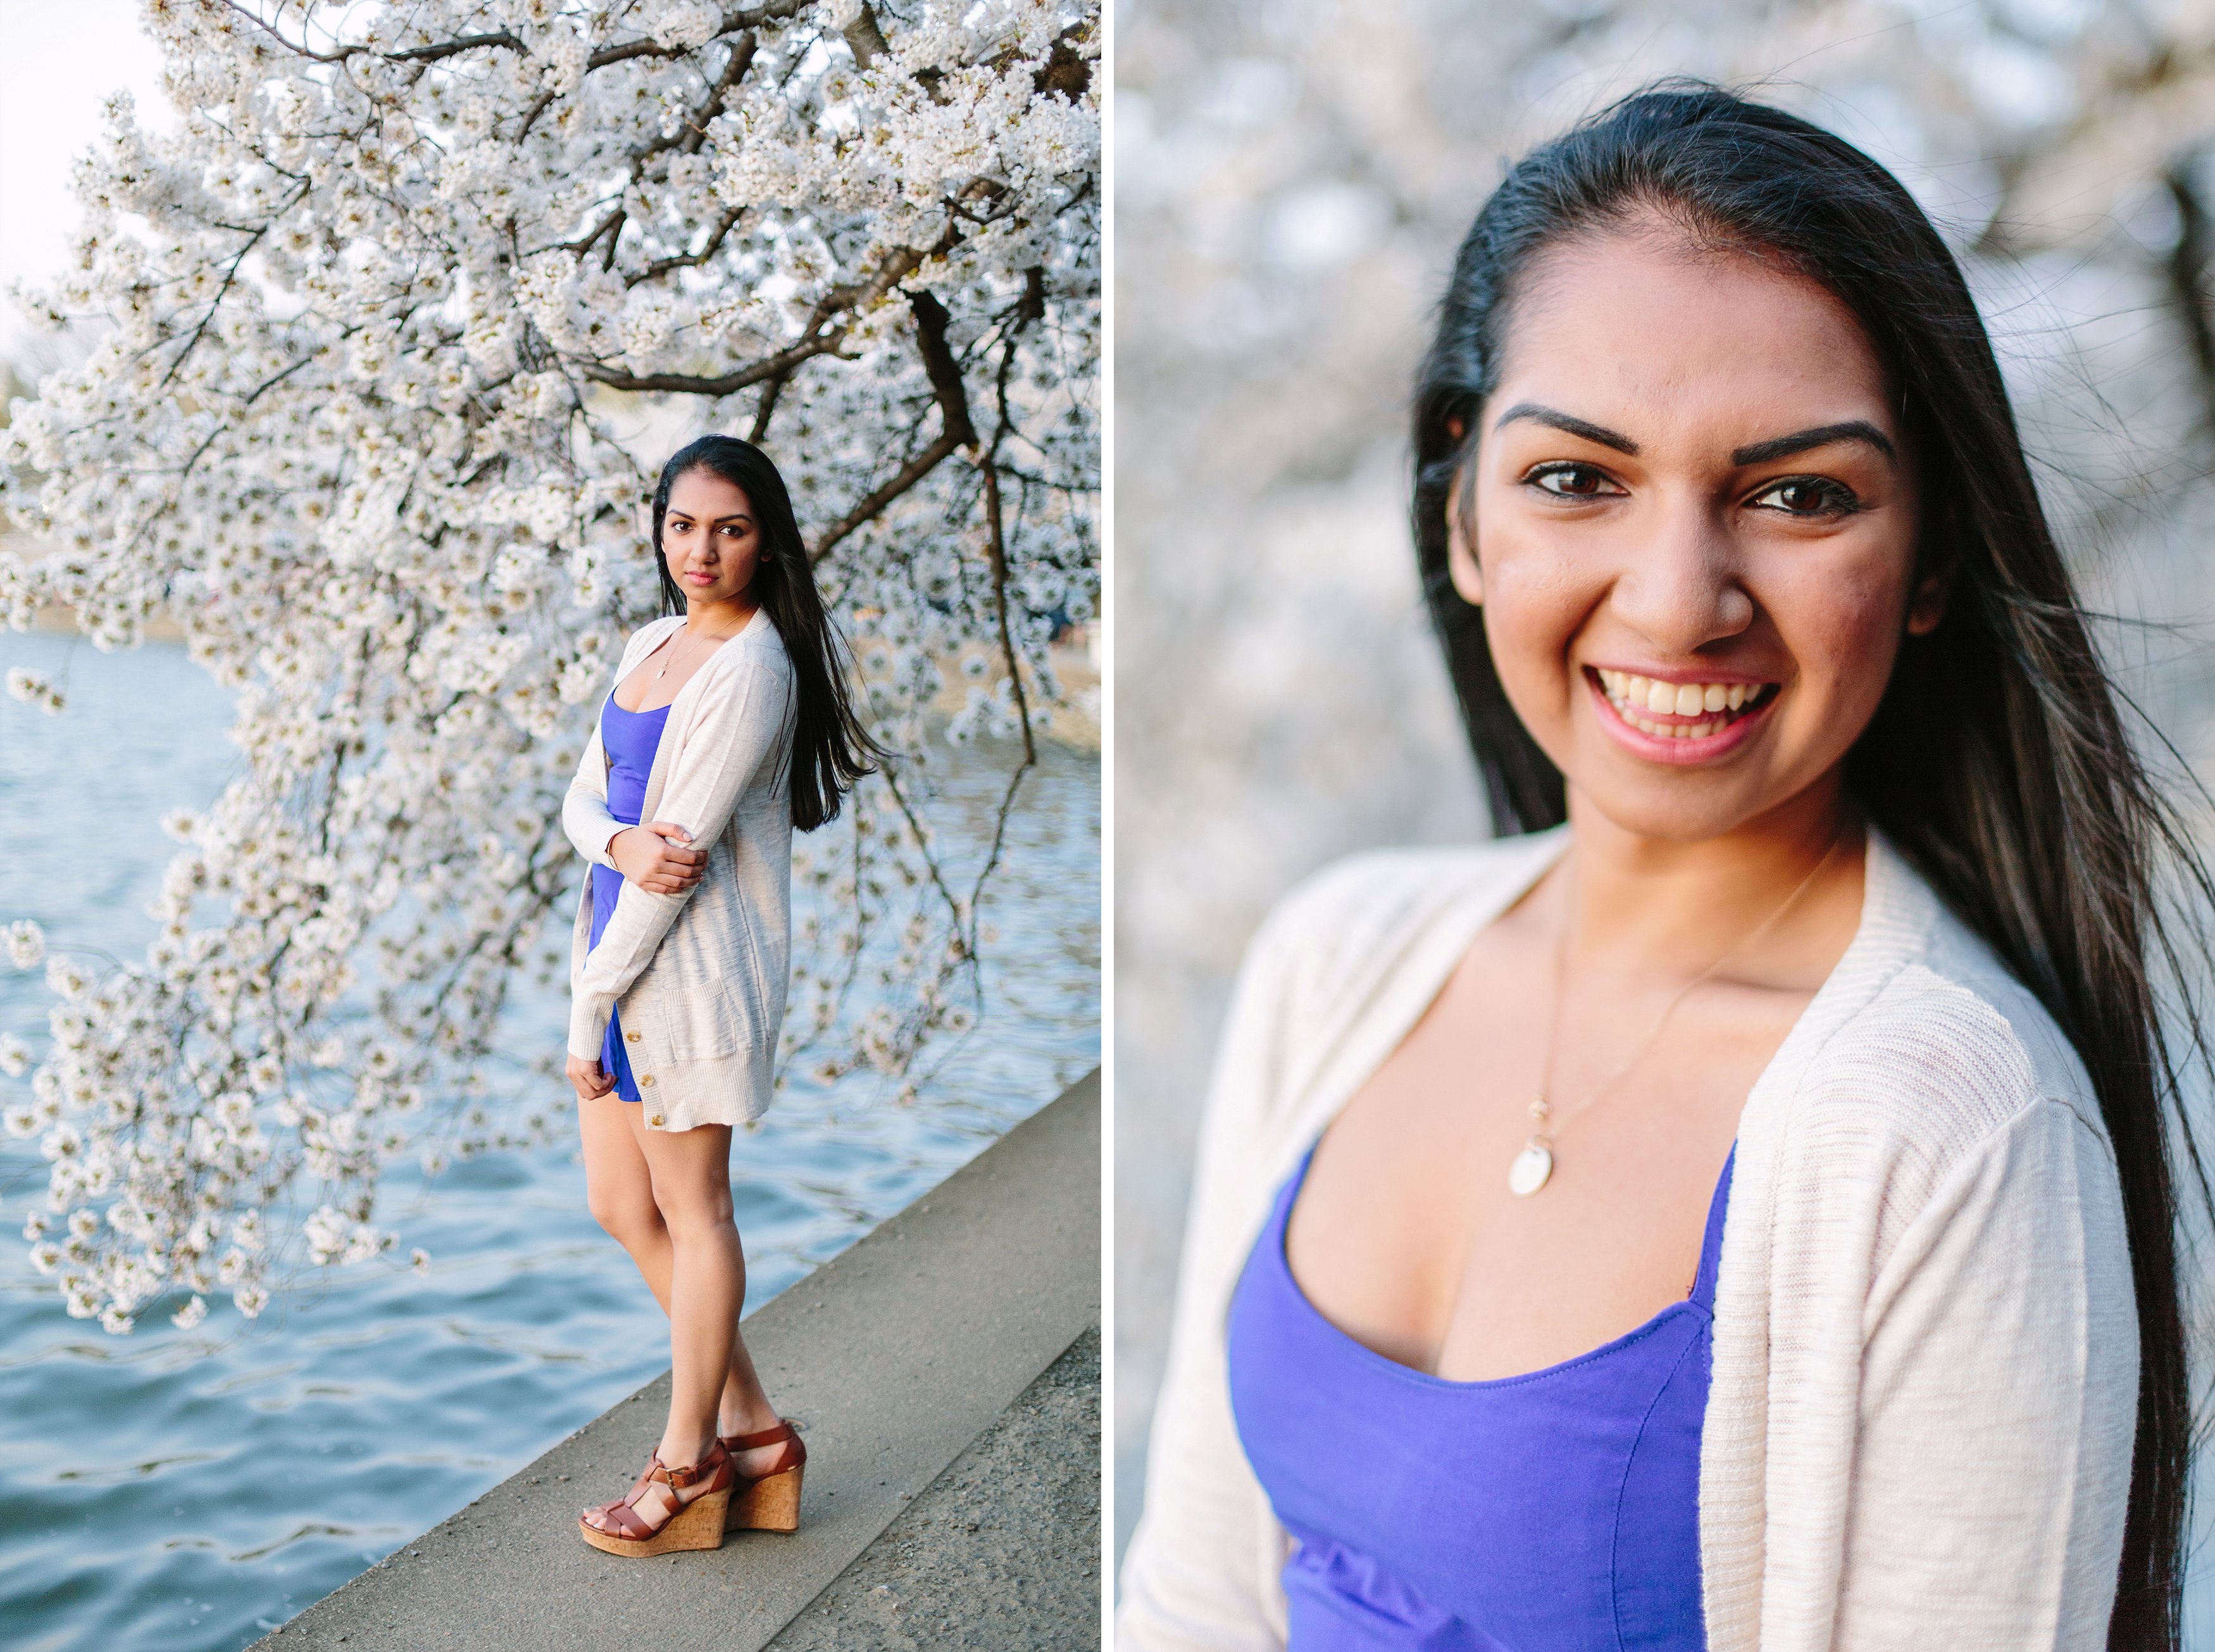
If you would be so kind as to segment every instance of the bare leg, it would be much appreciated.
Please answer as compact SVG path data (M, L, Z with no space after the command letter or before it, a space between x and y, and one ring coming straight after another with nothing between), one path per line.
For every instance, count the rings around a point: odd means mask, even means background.
M717 1431L725 1434L751 1433L776 1427L778 1416L763 1390L735 1320L744 1303L745 1280L743 1251L730 1218L727 1128L718 1128L720 1145L708 1143L701 1131L670 1134L646 1131L640 1108L610 1095L580 1102L580 1125L586 1169L588 1204L598 1221L624 1246L665 1313L672 1309L678 1252L668 1221L657 1198L655 1173L647 1158L647 1147L703 1137L673 1157L666 1172L678 1187L697 1181L707 1194L709 1215L720 1210L720 1225L729 1237L724 1265L732 1305L729 1348L717 1398ZM757 1473L775 1459L780 1447L771 1446L734 1454L740 1474ZM693 1461L691 1456L672 1457L665 1448L665 1462ZM666 1449L678 1442L665 1438Z
M641 1132L641 1145L652 1172L653 1192L672 1248L669 1307L672 1361L672 1406L661 1447L663 1460L674 1465L694 1463L711 1447L715 1434L719 1399L731 1373L731 1352L741 1305L743 1269L728 1182L729 1127L711 1125L682 1132Z

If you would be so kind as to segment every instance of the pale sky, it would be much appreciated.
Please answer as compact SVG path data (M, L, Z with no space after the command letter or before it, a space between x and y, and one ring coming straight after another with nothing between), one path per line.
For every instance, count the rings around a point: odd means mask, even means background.
M44 280L57 270L80 214L67 186L72 161L99 135L101 102L114 89L129 89L136 99L142 124L157 129L167 125L168 106L159 89L159 55L140 29L137 0L0 0L0 293L15 279ZM0 350L22 325L13 306L0 298Z

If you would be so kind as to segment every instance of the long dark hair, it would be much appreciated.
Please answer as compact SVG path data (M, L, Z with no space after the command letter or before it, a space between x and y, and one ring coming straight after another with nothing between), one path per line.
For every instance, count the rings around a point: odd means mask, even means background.
M752 443L727 435L707 435L678 450L662 468L652 501L652 531L664 616L685 613L688 599L672 576L660 542L672 489L678 476L704 469L744 490L756 519L762 550L750 593L776 628L796 674L798 708L788 772L792 820L798 829L809 832L838 815L843 795L884 755L860 724L850 693L847 650L821 599L784 481L769 457Z
M1447 574L1447 496L1476 445L1481 406L1494 385L1518 277L1539 249L1655 213L1702 245L1741 248L1804 274L1850 307L1887 371L1920 481L1923 522L1916 576L1951 580L1947 617L1931 636L1905 638L1887 695L1847 758L1847 783L1858 804L2052 1015L2085 1063L2113 1143L2122 1190L2139 1324L2141 1377L2129 1506L2110 1648L2175 1647L2178 1636L2192 1412L2178 1271L2171 1131L2207 1191L2179 1099L2176 1061L2160 1018L2160 982L2192 984L2206 961L2202 936L2162 904L2178 887L2204 904L2211 884L2181 820L2134 752L2037 495L1987 335L1955 259L1911 196L1881 165L1806 120L1698 82L1669 81L1631 95L1531 153L1510 169L1460 246L1414 402L1413 524L1423 583L1499 832L1540 830L1566 818L1563 779L1509 707L1487 645L1480 610L1460 599ZM2188 1005L2177 1033L2204 1059L2198 1019Z

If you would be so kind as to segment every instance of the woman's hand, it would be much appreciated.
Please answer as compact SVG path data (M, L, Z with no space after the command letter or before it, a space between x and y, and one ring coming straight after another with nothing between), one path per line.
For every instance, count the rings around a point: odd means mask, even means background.
M663 894L683 894L701 879L708 857L704 851L681 846L691 843L690 833L679 825L658 821L625 829L611 838L607 851L625 879L649 892Z
M597 1059L588 1059L570 1055L566 1061L566 1075L580 1102L594 1099L607 1094L614 1088L615 1078L601 1067Z

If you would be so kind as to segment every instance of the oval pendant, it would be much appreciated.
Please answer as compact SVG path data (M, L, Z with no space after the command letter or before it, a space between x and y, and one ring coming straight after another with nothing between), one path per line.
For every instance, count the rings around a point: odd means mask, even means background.
M1545 1145L1532 1141L1519 1152L1509 1169L1508 1183L1511 1192L1518 1196L1529 1196L1542 1188L1549 1180L1553 1164L1552 1154Z

